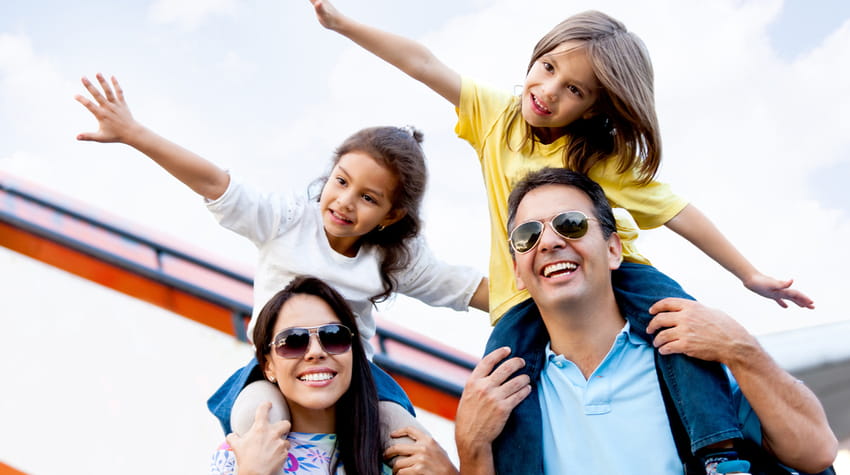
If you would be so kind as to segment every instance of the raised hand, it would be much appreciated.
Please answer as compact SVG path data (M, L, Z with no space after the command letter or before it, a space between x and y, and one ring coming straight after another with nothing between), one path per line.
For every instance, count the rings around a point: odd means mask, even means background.
M783 308L787 308L788 306L785 300L791 301L800 307L814 309L814 305L813 300L798 290L790 288L793 283L793 279L790 279L782 281L763 274L758 274L744 281L744 285L750 290L760 295L773 300Z
M342 16L334 6L327 0L310 0L315 10L319 23L324 27L328 29L335 30L338 25L338 19Z
M81 95L76 95L75 99L90 111L98 121L99 127L98 132L85 132L77 135L77 140L103 142L126 142L130 134L140 127L133 118L125 101L123 91L115 77L111 77L111 85L101 74L97 73L96 78L100 85L100 89L86 77L81 78L82 83L92 96L93 101Z

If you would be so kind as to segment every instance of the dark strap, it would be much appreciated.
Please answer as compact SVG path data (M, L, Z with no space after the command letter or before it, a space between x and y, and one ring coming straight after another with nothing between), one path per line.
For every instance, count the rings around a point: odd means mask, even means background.
M663 377L660 371L661 366L658 361L660 356L656 351L655 356L656 363L655 366L661 392L678 455L683 464L683 472L687 475L705 475L705 470L703 462L693 455L690 448L690 439L676 410Z

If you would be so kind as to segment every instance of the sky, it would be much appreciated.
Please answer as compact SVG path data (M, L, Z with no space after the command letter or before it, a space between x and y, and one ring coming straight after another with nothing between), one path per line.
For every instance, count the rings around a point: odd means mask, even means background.
M255 251L249 242L217 226L199 198L136 151L123 145L76 142L75 134L96 129L95 119L72 98L83 91L78 78L99 72L119 78L131 110L140 122L259 186L271 190L300 190L326 171L333 148L357 129L375 125L414 125L424 132L430 177L424 212L426 238L442 259L487 270L488 248L486 199L474 150L454 135L455 112L443 98L318 24L308 0L178 0L65 2L40 0L0 5L0 169L186 243L247 269L254 265ZM672 1L465 0L418 2L339 0L334 5L358 20L417 39L460 73L508 90L521 83L532 45L555 23L574 13L595 7L618 18L646 42L655 67L657 109L665 148L660 178L702 210L761 271L780 278L794 277L796 286L815 299L816 310L787 309L749 292L730 274L666 228L644 232L639 243L642 252L698 299L727 311L755 333L762 334L849 320L842 297L847 281L842 271L850 262L850 191L850 10L848 3L765 0ZM7 339L46 332L61 343L61 330L102 343L119 331L129 331L136 350L151 345L165 355L182 338L199 338L206 351L193 351L186 371L210 385L227 375L246 353L244 348L170 315L146 308L122 320L121 309L141 306L6 252L2 254L3 327L14 330ZM386 317L478 356L490 331L485 313L456 314L399 298L382 310ZM30 366L58 365L56 360L22 357L21 343L3 349L6 375L35 374ZM16 452L0 453L0 460L20 460L49 474L55 470L27 444L4 439ZM106 364L97 351L122 351L86 342L86 364ZM121 459L94 472L128 472L129 462ZM14 417L15 428L28 425L7 402L2 417ZM202 405L205 387L190 398L184 404ZM62 299L46 302L48 282ZM34 319L11 319L10 314L33 311ZM100 385L121 386L100 374ZM145 373L130 357L123 364ZM122 405L107 397L114 413ZM164 454L164 459L175 463L180 456ZM217 433L202 443L215 443Z

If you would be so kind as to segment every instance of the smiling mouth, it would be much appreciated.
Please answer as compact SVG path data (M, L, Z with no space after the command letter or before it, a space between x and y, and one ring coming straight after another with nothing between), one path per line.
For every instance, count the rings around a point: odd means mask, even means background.
M322 372L318 373L309 373L300 376L296 378L301 381L313 382L317 382L326 381L333 379L336 375L336 373L326 372Z
M551 110L538 100L537 96L533 94L530 93L531 99L536 107L537 109L546 114L551 114Z
M560 262L552 264L545 266L542 270L542 275L547 278L554 277L571 273L577 269L578 265L574 263L570 262Z
M339 214L333 210L329 210L332 216L338 220L343 222L347 224L351 224L354 222L353 221L344 216Z

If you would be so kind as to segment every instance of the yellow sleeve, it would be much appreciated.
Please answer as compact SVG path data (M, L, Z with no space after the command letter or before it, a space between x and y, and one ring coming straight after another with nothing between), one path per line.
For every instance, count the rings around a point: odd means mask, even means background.
M668 184L657 181L653 181L645 185L638 184L636 173L632 170L621 173L617 173L615 160L610 159L593 167L589 173L589 177L601 185L612 207L626 208L633 217L640 229L652 229L663 225L679 213L689 203L683 197L676 195Z
M511 103L511 96L506 92L482 86L469 78L462 76L460 102L456 110L458 118L455 129L457 135L471 144L481 160L483 156L483 150L486 137L490 136L498 120L505 111L506 104Z

